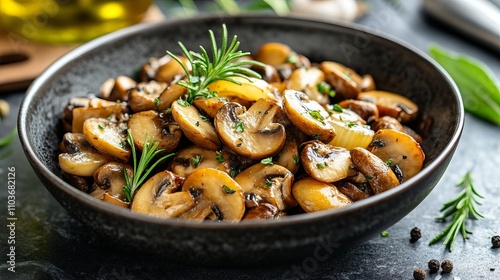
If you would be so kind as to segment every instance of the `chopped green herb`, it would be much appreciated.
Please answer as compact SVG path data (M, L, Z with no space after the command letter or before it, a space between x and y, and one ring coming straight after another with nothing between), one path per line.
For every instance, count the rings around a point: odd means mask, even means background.
M116 117L115 114L111 114L105 119L110 120L112 120Z
M296 64L298 62L299 58L297 54L298 53L292 52L291 52L287 58L287 62L292 64Z
M268 181L266 181L265 186L267 188L271 188L272 186L272 182Z
M222 163L225 162L225 159L222 153L223 152L217 151L216 152L216 159L218 163Z
M368 180L372 180L373 178L373 177L369 175L365 175L365 178Z
M206 116L200 115L199 114L200 119L205 122L209 120Z
M195 126L197 126L197 128L200 124L200 122L198 121L196 121Z
M192 164L195 169L201 162L203 157L202 155L195 155L192 159Z
M389 232L387 231L383 231L382 233L381 231L381 236L384 237L388 237L389 236Z
M324 169L325 167L326 166L322 163L317 163L316 165L318 169Z
M178 104L184 107L187 107L191 105L190 103L184 100L179 98L177 101Z
M364 182L366 183L363 183L359 184L358 188L362 191L365 192L368 186L368 183Z
M320 140L321 139L321 135L317 134L315 134L314 137L315 140Z
M233 179L236 175L238 175L239 172L236 170L231 170L230 175Z
M274 164L273 163L272 157L267 157L269 158L265 158L260 161L260 163L266 165L270 166Z
M431 55L450 75L454 80L460 90L465 110L478 117L496 124L500 124L500 82L489 67L485 64L471 57L434 46L428 48Z
M348 120L345 124L347 127L351 128L358 125L359 124L349 121Z
M335 97L336 93L333 89L332 91L331 85L323 81L324 82L321 82L316 85L317 89L320 93L327 94L331 97Z
M387 166L391 166L393 162L393 160L392 159L388 159L385 163Z
M321 114L319 110L309 110L308 112L310 116L319 121L322 122L324 121L324 117Z
M475 219L484 218L484 216L476 210L476 204L480 204L477 200L477 198L484 198L477 191L473 184L471 172L467 172L456 185L462 189L459 195L455 198L445 203L440 210L441 212L445 211L444 215L435 219L438 221L445 221L448 217L453 216L451 223L441 232L430 241L429 245L433 244L445 237L443 244L449 247L449 251L451 252L453 248L453 244L458 233L461 232L463 239L468 239L467 234L471 234L472 232L466 228L465 222L469 218L473 218Z
M225 185L223 185L222 188L227 194L232 194L236 192L236 191L232 189Z
M165 109L164 113L169 114L173 111L172 110L169 106L169 108Z
M300 161L299 157L297 155L293 155L294 164L297 165L299 165Z
M244 132L244 123L241 121L237 121L233 126L234 131L239 133Z
M105 128L103 125L99 124L98 123L98 127L100 130L104 130Z
M154 99L156 106L157 109L160 104L160 101L158 97L157 97Z
M338 112L343 112L344 110L345 109L338 104L334 104L333 106L333 110L337 111Z

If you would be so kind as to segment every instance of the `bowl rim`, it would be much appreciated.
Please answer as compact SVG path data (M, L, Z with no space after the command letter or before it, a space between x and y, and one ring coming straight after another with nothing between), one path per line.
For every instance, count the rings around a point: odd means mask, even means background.
M153 224L159 226L169 226L196 229L219 230L228 229L269 228L315 222L315 221L343 216L391 199L413 187L447 159L457 146L463 130L464 122L464 112L462 100L457 86L447 72L436 62L424 52L401 39L372 28L355 23L347 22L327 22L304 16L291 15L278 17L270 14L255 14L251 13L231 16L201 15L194 18L170 19L160 22L139 24L116 31L88 42L72 50L54 62L30 85L21 102L17 120L20 142L25 154L33 167L49 182L56 188L80 203L99 212L135 222ZM30 142L26 120L29 108L33 100L41 91L45 84L49 80L68 64L91 52L95 49L102 48L107 45L141 32L178 25L185 23L215 21L235 21L239 19L258 19L268 22L289 22L327 28L333 28L349 29L393 43L402 47L416 55L439 72L451 88L458 104L457 125L450 141L439 155L416 175L397 187L339 209L289 216L276 220L252 221L244 221L237 223L226 223L196 222L186 220L170 219L162 219L141 214L97 200L89 195L85 195L79 190L73 187L48 169L36 155Z

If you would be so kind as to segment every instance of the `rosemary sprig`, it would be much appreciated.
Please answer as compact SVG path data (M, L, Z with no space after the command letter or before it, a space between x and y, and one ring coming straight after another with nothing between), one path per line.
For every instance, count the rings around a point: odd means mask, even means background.
M127 201L132 201L135 191L139 189L147 178L152 170L159 164L166 160L168 158L174 155L174 153L168 154L158 159L152 164L150 166L150 163L156 156L164 151L164 149L157 149L159 142L155 142L153 137L150 141L148 138L148 133L146 133L145 141L139 162L137 162L137 157L134 142L130 130L127 130L127 141L131 148L132 157L133 161L133 175L129 177L124 167L123 171L126 183L123 188Z
M468 239L467 234L472 234L472 232L465 227L466 220L470 217L477 219L485 217L476 210L476 204L480 205L482 204L478 202L476 197L483 198L476 190L473 184L471 172L467 172L461 180L455 185L458 187L464 188L457 197L445 203L440 210L441 212L446 211L441 217L436 218L437 221L445 221L447 217L453 216L451 223L440 233L430 241L429 245L433 244L445 237L443 244L447 246L451 252L453 248L453 244L460 231L464 239Z
M228 47L228 35L226 25L222 24L222 41L219 49L213 31L209 30L212 52L212 59L204 48L200 46L201 53L197 53L192 51L188 51L182 42L178 43L184 55L190 63L192 70L188 71L188 66L183 63L178 57L169 51L166 52L181 65L186 75L187 80L180 80L178 84L187 88L188 92L186 100L189 104L193 103L195 99L202 96L207 97L211 97L215 95L207 89L210 84L218 80L225 80L237 84L242 84L234 79L234 77L240 77L250 81L250 77L261 78L260 74L252 70L248 66L256 65L264 66L262 63L251 60L241 59L251 53L238 50L240 43L235 35Z

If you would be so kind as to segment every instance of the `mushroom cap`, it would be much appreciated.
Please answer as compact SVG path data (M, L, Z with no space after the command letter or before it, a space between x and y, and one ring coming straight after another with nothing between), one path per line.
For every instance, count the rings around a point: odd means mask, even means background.
M379 111L380 116L390 116L395 118L399 121L404 124L409 123L415 120L418 115L419 111L418 105L408 98L399 94L391 92L383 91L367 91L359 94L358 99L366 101L375 103Z
M189 192L185 191L176 191L180 189L183 179L183 178L169 171L163 171L156 174L144 183L140 189L134 195L131 205L131 211L162 218L172 218L177 217L193 208L195 206L195 202Z
M182 191L190 192L197 204L189 211L179 216L179 218L202 221L209 217L220 221L237 222L241 220L245 211L245 203L243 191L239 184L234 180L225 172L210 168L202 168L194 171L188 176L182 186Z
M280 210L285 210L296 206L296 202L291 192L294 177L293 173L284 167L276 164L268 165L258 163L244 170L235 177L235 181L241 186L245 194L252 193L257 195L267 202L275 206Z
M353 70L339 63L329 61L325 61L320 64L320 68L325 74L326 79L335 89L336 93L344 99L356 99L361 90L359 86L362 82L362 78Z
M334 184L322 182L316 180L310 177L305 177L295 182L292 189L294 196L301 208L308 212L315 212L324 210L341 208L352 204L352 200L340 192Z
M122 201L125 199L125 195L123 191L123 187L126 183L124 172L126 172L128 176L133 176L133 169L128 165L120 162L112 161L114 162L109 162L101 166L93 173L94 183L94 188L98 188L103 190L109 195Z
M218 110L214 121L216 130L222 142L237 154L253 159L261 159L276 154L283 147L286 137L285 129L283 125L273 122L274 117L276 113L280 108L275 104L265 99L260 99L247 110L246 108L237 103L229 102L224 105Z
M126 144L126 124L111 121L101 118L90 118L85 121L83 127L83 133L87 141L98 150L103 153L114 157L124 162L127 162L130 156L131 150Z

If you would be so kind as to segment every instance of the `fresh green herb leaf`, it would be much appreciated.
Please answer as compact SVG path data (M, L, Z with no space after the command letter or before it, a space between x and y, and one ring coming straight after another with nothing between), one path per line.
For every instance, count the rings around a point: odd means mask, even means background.
M250 77L261 78L261 75L252 70L248 66L256 65L264 67L265 65L257 61L241 59L251 54L248 52L243 52L238 50L240 43L235 35L228 47L228 35L226 25L222 24L222 40L221 45L219 48L213 31L209 30L212 52L212 59L204 47L200 46L201 53L197 53L192 51L188 51L184 45L180 42L178 44L193 70L189 71L187 66L181 60L181 59L169 51L166 52L181 65L186 75L187 80L182 80L177 83L185 87L188 92L186 99L187 103L192 104L196 98L201 97L208 96L212 93L208 90L208 86L212 83L218 80L225 80L237 84L241 84L233 78L238 77L246 79L250 81Z
M172 111L172 109L170 108L166 108L168 109L165 109L164 113L167 114L171 113Z
M222 188L227 194L232 194L236 192L236 191L232 189L225 185L223 185Z
M160 101L158 97L157 96L154 100L156 105L156 108L158 108L160 104Z
M332 91L331 85L323 81L323 82L318 83L316 86L319 92L324 94L328 94L331 97L335 97L336 93L333 89Z
M300 160L298 156L297 155L293 155L294 164L298 166L300 162Z
M461 233L464 240L468 238L467 234L471 234L472 232L466 228L466 220L469 218L480 219L485 217L476 210L476 204L480 205L476 198L484 198L477 191L473 184L471 172L467 172L456 185L456 186L461 188L462 190L457 197L445 203L440 210L441 212L445 211L441 217L436 218L437 221L446 221L446 218L453 216L452 220L445 229L432 239L429 244L430 246L445 237L443 244L447 246L451 252L453 248L453 244L459 232Z
M260 161L260 163L265 165L272 166L273 164L273 162L272 157L267 157L269 158L265 158Z
M197 120L195 123L195 127L196 125L198 127L200 124L199 120L198 122Z
M478 117L496 124L500 124L500 83L491 70L487 65L471 57L434 46L428 48L431 55L450 75L454 80L458 87L462 96L465 110Z
M291 52L287 58L286 62L288 63L295 64L298 62L299 58L297 54L298 53L292 52Z
M389 236L389 232L387 231L383 231L382 233L381 231L381 236L384 237L388 237Z
M178 104L184 107L187 107L191 105L190 103L184 100L179 98L177 101Z
M347 127L351 128L358 125L357 123L349 121L348 120L345 124Z
M393 160L392 159L388 159L385 163L387 166L391 166L393 162Z
M201 155L196 155L192 158L191 162L192 160L192 164L194 168L199 167L197 166L201 163L203 156Z
M326 166L322 163L317 163L316 165L318 169L324 169L325 167Z
M266 181L265 186L265 188L271 188L272 186L272 182L268 181Z
M209 120L208 118L202 115L199 115L200 119L205 122Z
M315 134L313 138L316 140L320 140L321 139L321 135L317 134Z
M225 159L222 153L223 152L217 151L216 152L216 159L218 163L222 163L225 162Z
M133 161L133 175L129 176L125 168L123 170L125 181L125 185L122 187L127 201L131 201L136 191L140 188L151 172L155 167L170 157L174 155L174 153L167 154L158 159L151 164L152 160L158 155L162 153L163 149L157 149L159 142L155 142L153 137L150 141L147 131L146 134L144 144L140 159L137 158L134 142L131 132L127 129L127 141L131 148L132 159Z
M0 139L0 148L4 147L11 144L13 140L15 135L17 135L17 128L13 128L6 136Z
M324 117L321 114L319 110L309 110L308 112L310 116L319 121L322 122L324 121Z
M234 131L239 133L244 132L244 123L241 121L237 121L233 126Z
M236 170L231 170L230 175L233 179L236 175L238 175L239 172Z
M334 104L333 106L333 110L338 111L336 112L341 112L341 114L344 110L345 109L338 104Z
M100 130L104 130L105 128L103 125L99 124L98 123L98 127Z

